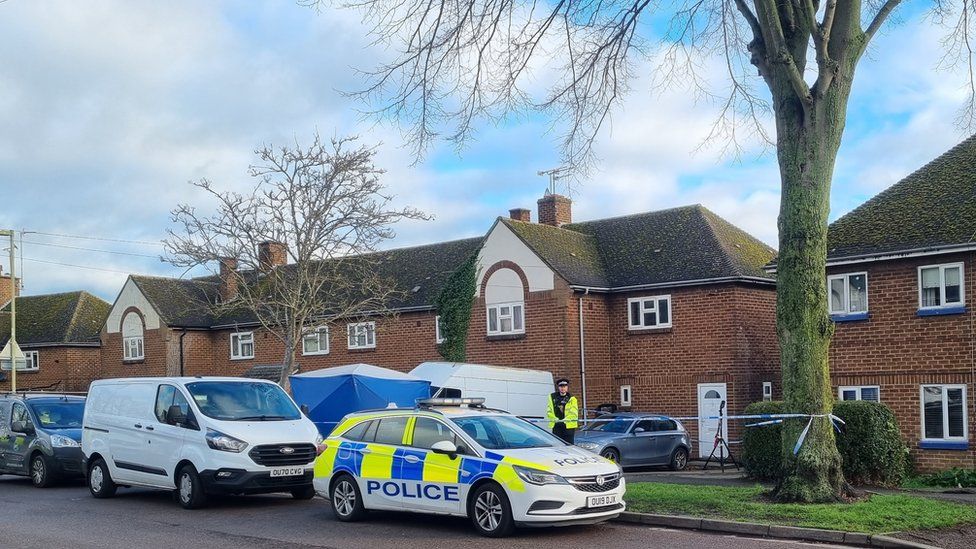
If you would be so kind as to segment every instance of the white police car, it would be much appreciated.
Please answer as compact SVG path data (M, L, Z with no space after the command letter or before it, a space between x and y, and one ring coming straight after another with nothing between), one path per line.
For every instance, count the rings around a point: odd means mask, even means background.
M394 409L356 413L346 416L324 443L315 465L315 492L330 500L337 518L344 522L362 518L366 510L397 510L463 516L468 516L479 533L496 538L511 533L516 526L545 526L595 523L614 518L624 510L625 482L617 465L590 452L568 444L540 428L511 414L482 407L483 399L427 399L413 409Z

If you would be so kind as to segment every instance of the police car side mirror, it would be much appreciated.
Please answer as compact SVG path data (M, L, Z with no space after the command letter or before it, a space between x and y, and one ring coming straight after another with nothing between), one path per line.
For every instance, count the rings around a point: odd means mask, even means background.
M435 453L449 456L451 459L455 459L458 453L458 449L456 445L450 441L444 440L434 443L431 447L431 451Z

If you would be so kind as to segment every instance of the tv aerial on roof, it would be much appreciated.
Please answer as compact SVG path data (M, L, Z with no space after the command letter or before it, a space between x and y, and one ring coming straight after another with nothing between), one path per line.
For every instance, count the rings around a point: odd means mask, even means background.
M542 176L549 176L549 185L546 191L547 195L557 194L557 183L559 180L570 176L570 168L565 166L544 170L537 171L537 175ZM566 184L566 192L569 193L569 188Z

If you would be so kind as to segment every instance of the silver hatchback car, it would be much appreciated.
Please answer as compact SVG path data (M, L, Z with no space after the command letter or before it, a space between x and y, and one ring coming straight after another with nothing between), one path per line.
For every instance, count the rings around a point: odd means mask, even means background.
M687 432L680 422L665 416L635 413L614 413L601 416L587 424L586 427L576 433L575 445L598 454L623 466L668 466L673 470L681 470L686 467L692 447L691 440Z

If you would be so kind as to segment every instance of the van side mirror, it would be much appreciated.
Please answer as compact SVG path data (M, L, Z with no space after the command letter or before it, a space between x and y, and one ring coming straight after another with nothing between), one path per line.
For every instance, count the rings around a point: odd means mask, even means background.
M35 434L35 430L32 425L26 423L22 421L15 421L11 423L11 431L18 433L27 435L31 435Z
M306 404L302 404L301 403L300 408L301 413L307 417L308 417L310 413L310 409L308 405Z
M435 453L449 456L452 460L457 458L458 452L458 447L453 442L446 440L435 442L431 447L431 451Z
M185 425L187 417L184 415L180 406L174 404L169 407L166 414L166 423L171 425L180 426Z

